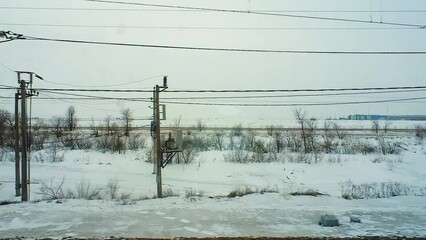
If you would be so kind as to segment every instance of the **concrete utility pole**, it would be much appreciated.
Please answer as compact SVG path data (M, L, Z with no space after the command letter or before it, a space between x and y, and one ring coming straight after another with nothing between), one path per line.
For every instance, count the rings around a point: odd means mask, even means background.
M157 165L156 174L157 192L157 196L158 198L162 198L162 168L162 162L161 141L160 120L159 99L159 92L160 87L156 84L155 91L155 113L156 133L156 157Z
M17 74L18 78L18 82L20 85L20 90L16 93L15 98L15 162L15 175L16 173L15 179L16 195L21 197L21 201L30 201L30 178L29 159L27 153L29 149L29 145L28 142L29 138L27 122L28 121L27 114L27 108L26 104L27 98L39 94L32 90L28 91L27 90L28 85L32 84L34 76L40 79L42 79L41 77L32 72L22 72L18 71ZM18 106L19 94L21 97L21 144L19 144L19 132L18 128L19 124L18 113ZM21 166L19 166L19 151L21 152ZM29 79L24 80L24 76L28 76ZM19 173L19 167L21 168L21 173ZM19 183L19 178L22 180Z
M20 158L19 137L19 94L15 92L15 124L14 128L15 146L15 184L16 196L21 196L21 191L20 170Z
M22 120L21 127L21 142L22 164L21 173L22 181L21 179L22 186L22 190L21 201L29 201L30 196L29 189L28 169L27 146L28 135L27 126L26 98L27 92L26 88L28 83L23 80L19 80L20 81L21 107L21 122ZM18 72L18 79L19 79L20 74Z
M153 139L153 157L152 155L153 161L153 174L156 174L157 172L157 143L156 139ZM156 117L156 92L154 89L153 94L153 118L154 124L157 120Z
M164 76L163 81L163 86L156 85L154 89L154 116L155 136L156 158L156 174L157 192L157 196L158 198L162 198L162 173L163 157L161 145L161 139L160 114L159 93L162 91L166 90L168 88L167 83L167 76Z

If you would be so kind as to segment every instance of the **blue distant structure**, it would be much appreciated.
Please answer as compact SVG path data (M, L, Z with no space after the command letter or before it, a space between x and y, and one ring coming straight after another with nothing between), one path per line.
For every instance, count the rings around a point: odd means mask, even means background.
M350 120L390 120L394 121L399 120L418 121L426 121L426 115L372 115L360 114L357 114L353 115L349 115L347 119Z

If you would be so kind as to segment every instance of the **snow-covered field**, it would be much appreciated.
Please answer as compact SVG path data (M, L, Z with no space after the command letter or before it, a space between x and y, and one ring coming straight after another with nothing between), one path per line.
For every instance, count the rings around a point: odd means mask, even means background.
M168 194L179 195L162 199L153 199L156 193L155 177L152 164L146 161L146 150L128 151L124 154L103 153L90 150L63 150L64 161L55 163L46 161L37 163L33 156L31 166L31 203L0 205L0 237L22 236L31 237L57 237L76 236L80 237L103 236L162 237L191 236L199 237L210 236L354 236L375 235L426 236L426 196L416 196L426 191L426 144L416 145L414 138L405 137L406 149L399 155L350 155L324 154L320 163L311 164L291 163L284 161L242 164L224 162L225 151L214 151L202 152L189 164L172 164L163 169L163 188ZM389 198L345 200L341 194L341 184L350 180L353 184L397 182L416 190L407 196L398 196ZM79 184L99 189L102 200L67 199L58 201L44 199L40 189L43 183L49 186L56 186L63 180L63 189L74 191ZM14 195L14 162L4 161L0 163L0 201L20 201ZM342 226L329 228L318 226L320 215L335 214ZM268 190L272 193L257 193L229 199L227 194L238 189L249 189L255 191ZM116 199L112 200L107 185L115 181L119 187ZM309 190L326 194L322 196L291 196L295 192L305 192ZM350 215L361 218L362 223L349 223Z

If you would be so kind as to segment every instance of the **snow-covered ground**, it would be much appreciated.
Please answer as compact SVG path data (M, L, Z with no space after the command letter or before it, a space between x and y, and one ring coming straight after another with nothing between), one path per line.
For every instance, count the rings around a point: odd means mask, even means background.
M163 171L164 190L177 196L160 199L151 199L156 193L155 177L152 164L145 162L146 151L128 151L124 154L99 153L95 151L73 150L63 151L65 161L56 163L46 162L36 162L34 156L31 165L31 203L0 205L0 237L25 236L29 237L104 236L136 236L140 237L213 236L339 236L384 235L426 236L426 196L402 196L380 199L344 200L341 195L341 184L350 180L355 184L368 183L396 182L418 189L426 189L426 145L414 145L415 140L407 137L404 141L408 148L399 155L324 155L320 163L312 164L290 163L282 161L267 163L237 164L225 162L223 156L226 152L214 151L202 152L188 165L169 164ZM63 189L76 190L76 185L84 183L100 188L103 200L66 199L59 202L43 200L40 190L43 182L52 186L59 184L64 179ZM0 163L0 201L19 201L14 195L14 162L4 161ZM318 226L321 214L336 214L342 226L329 228ZM257 193L241 197L231 198L225 197L233 190L247 188L259 191L265 188L275 193ZM107 183L115 180L119 185L118 200L107 199ZM290 196L291 192L303 192L313 190L327 195L321 196ZM358 216L363 223L349 223L349 216ZM185 197L190 192L200 196Z

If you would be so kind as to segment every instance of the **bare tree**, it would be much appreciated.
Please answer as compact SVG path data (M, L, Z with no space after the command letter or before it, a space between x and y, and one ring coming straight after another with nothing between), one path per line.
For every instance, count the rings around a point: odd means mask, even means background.
M225 132L223 131L215 131L213 135L213 143L217 149L221 151L224 150L225 140Z
M324 149L326 153L331 153L334 139L335 139L335 132L334 134L331 128L331 124L327 119L324 123L323 128L322 139L323 137L323 149Z
M301 136L303 143L305 153L306 153L310 152L308 150L306 136L306 125L307 123L306 112L302 111L303 110L299 108L294 110L294 114L297 122L299 125L301 132Z
M392 126L392 121L388 119L385 121L385 123L383 129L386 134L387 132L390 128L391 124Z
M91 136L98 137L99 135L99 131L101 127L101 126L98 125L98 127L96 124L93 118L93 116L91 120L90 126L91 132L92 130Z
M111 115L107 115L104 121L105 121L106 135L110 135L112 130L111 131L112 125L112 117Z
M206 125L204 121L201 119L197 119L196 124L196 129L200 132L206 129Z
M275 126L271 124L272 125L268 125L267 124L266 129L268 136L273 136L276 128Z
M6 110L4 110L0 109L0 146L4 146L9 144L7 143L12 143L13 141L13 126L12 115Z
M76 115L76 111L74 106L69 106L66 112L65 117L65 123L68 130L71 131L75 130L75 129L77 125L77 120L78 122Z
M30 136L30 144L32 147L33 148L37 150L42 150L44 147L44 143L48 140L49 136L49 134L47 130L46 129L47 125L43 120L39 119L37 119L32 125L32 133Z
M59 116L54 116L50 121L50 125L54 134L57 138L59 138L63 135L64 131L65 123L63 118Z
M335 133L340 140L342 140L347 136L347 132L342 129L337 123L333 123L333 129L335 132Z
M122 110L121 115L122 115L122 119L124 123L125 131L125 136L129 136L132 119L132 113L130 109L129 108L125 108L127 109Z
M373 130L376 134L378 133L380 128L379 121L377 120L372 120L372 124L371 126L372 132Z

